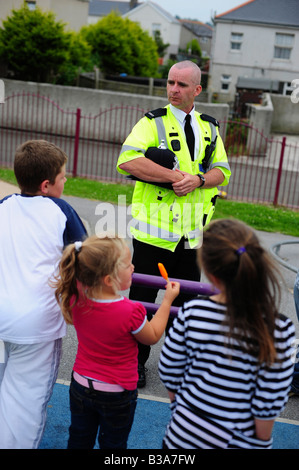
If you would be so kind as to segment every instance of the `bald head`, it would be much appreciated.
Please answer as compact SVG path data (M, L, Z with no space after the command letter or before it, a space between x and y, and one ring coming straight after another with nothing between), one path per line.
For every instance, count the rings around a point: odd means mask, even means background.
M167 94L170 104L188 114L194 106L194 99L201 93L202 89L200 84L201 76L201 71L197 65L190 61L183 61L175 64L170 68L167 83Z
M174 69L179 70L189 69L190 71L190 78L195 85L200 85L201 81L201 70L194 62L187 60L176 63L172 66L170 70Z

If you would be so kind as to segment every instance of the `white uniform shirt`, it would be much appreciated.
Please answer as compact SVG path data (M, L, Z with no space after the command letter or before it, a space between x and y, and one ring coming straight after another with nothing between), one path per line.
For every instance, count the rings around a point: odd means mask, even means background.
M49 197L13 195L0 202L0 339L5 341L23 344L50 341L65 336L66 328L61 312L54 295L54 288L50 286L49 282L53 277L61 257L64 246L68 243L83 239L86 234L84 227L76 212L63 200Z
M200 143L199 128L197 124L196 123L196 119L194 115L194 110L195 112L194 106L189 114L190 114L191 118L190 123L194 133L195 143L194 150L195 156L195 160L200 150ZM183 132L185 132L184 130L186 114L185 112L177 108L170 104L170 109L172 113L180 124L182 128Z

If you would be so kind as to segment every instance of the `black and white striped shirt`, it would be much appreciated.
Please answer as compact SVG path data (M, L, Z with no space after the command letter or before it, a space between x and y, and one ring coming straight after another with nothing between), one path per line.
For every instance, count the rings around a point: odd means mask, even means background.
M255 357L246 352L235 340L230 340L232 346L228 347L228 340L223 323L226 312L226 307L209 299L194 299L184 305L166 339L161 352L159 368L160 377L166 388L177 395L172 408L184 415L184 409L228 431L230 435L227 440L236 432L243 436L255 436L254 418L263 419L274 419L279 415L286 403L294 366L292 358L295 327L291 321L281 314L276 320L275 343L278 359L272 366L260 365ZM174 448L190 448L182 437L182 432L187 433L190 425L177 423L177 438L177 442L171 444ZM194 448L202 446L198 441ZM214 438L218 431L213 430Z

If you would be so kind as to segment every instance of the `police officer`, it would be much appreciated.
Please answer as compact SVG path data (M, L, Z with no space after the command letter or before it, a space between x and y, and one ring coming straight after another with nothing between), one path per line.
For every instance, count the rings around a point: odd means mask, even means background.
M219 134L217 120L199 113L194 110L194 100L201 92L201 72L198 66L190 61L182 61L172 66L169 72L167 84L167 92L169 103L166 107L147 113L135 126L123 144L117 164L117 169L120 173L133 176L137 180L134 191L132 205L133 264L136 272L154 275L159 275L157 262L163 263L170 277L175 278L200 281L200 273L196 260L196 248L200 246L203 225L208 223L213 213L219 185L227 185L231 174L222 140ZM133 285L130 290L130 298L141 301L154 302L158 291ZM144 365L149 356L150 350L149 346L139 345L139 388L145 385L145 370ZM160 153L165 147L165 160L169 158L170 151L175 155L173 166L157 163L154 158L147 158L149 149L157 149ZM181 305L189 297L181 293L173 305ZM190 126L191 124L191 145L189 142Z

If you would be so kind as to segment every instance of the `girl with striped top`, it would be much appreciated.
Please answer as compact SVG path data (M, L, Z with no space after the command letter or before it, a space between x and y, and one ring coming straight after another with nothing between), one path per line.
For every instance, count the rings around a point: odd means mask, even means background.
M279 299L279 276L272 260L260 244L254 232L244 224L235 220L220 220L213 222L203 235L203 247L199 252L199 261L209 280L215 288L215 294L209 298L196 298L186 303L180 310L162 348L159 367L160 378L168 390L171 401L172 414L163 442L163 447L171 449L224 448L272 448L272 430L274 421L286 404L294 366L293 359L294 326L290 319L278 313L277 306Z

